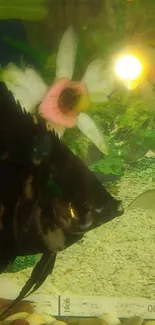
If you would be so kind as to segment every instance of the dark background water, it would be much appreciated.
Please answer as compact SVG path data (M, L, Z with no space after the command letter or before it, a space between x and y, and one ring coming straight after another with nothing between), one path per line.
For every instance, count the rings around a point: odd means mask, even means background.
M23 56L23 53L19 50L15 49L1 39L5 36L20 40L21 41L26 43L27 41L26 32L24 26L21 21L17 20L10 20L8 21L0 21L0 65L4 66L10 62L12 62L18 64L21 58L21 53ZM27 64L35 64L35 63L32 58L28 57L30 56L24 54L24 59Z

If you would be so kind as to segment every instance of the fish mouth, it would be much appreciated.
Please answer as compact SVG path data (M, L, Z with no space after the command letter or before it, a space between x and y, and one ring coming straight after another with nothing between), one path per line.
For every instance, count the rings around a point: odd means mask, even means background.
M106 223L112 220L117 217L118 217L124 214L124 209L122 203L123 202L119 200L115 201L117 200L113 201L109 201L109 203L107 205L100 209L96 209L95 212L96 220L97 224L101 225L102 224Z
M114 219L115 218L120 216L124 214L124 209L121 201L116 201L115 199L115 202L111 201L105 206L101 208L98 208L87 214L86 219L87 220L84 224L80 224L78 234L87 232L88 231L98 227Z
M81 235L102 225L114 219L115 218L120 216L124 214L124 209L122 205L122 201L117 200L113 199L114 200L110 200L106 206L102 206L102 207L90 210L84 217L85 218L80 218L78 214L76 214L76 218L72 219L72 223L70 229L69 227L68 232L71 234ZM84 221L80 224L79 220L83 219Z

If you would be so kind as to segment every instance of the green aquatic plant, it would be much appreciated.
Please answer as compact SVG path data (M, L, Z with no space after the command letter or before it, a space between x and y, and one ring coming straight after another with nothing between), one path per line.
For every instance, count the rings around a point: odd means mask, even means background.
M89 103L98 100L98 95L103 101L107 95L107 89L109 86L111 90L111 79L108 86L104 77L104 68L102 60L95 60L89 64L81 80L73 83L72 79L74 71L78 39L77 35L72 27L69 27L63 35L59 44L56 60L56 72L54 78L55 83L49 88L42 78L43 77L32 68L27 68L22 70L17 66L11 63L6 67L4 69L2 79L6 84L8 88L12 91L14 96L27 111L34 113L35 106L41 102L40 109L44 111L43 116L47 122L47 126L53 129L54 128L60 137L63 136L65 129L77 126L83 134L87 137L98 147L101 152L108 154L108 146L105 140L103 132L99 130L90 116L85 112L89 107ZM67 112L67 117L65 113L57 114L57 109L60 113L61 109L58 104L60 94L60 85L64 87L63 90L65 90L67 83L70 88L73 84L80 93L79 102L73 108L71 113ZM54 90L55 94L55 99L57 103L56 106L54 101L49 103L51 104L50 117L48 112L49 98ZM33 89L30 85L34 85Z
M148 0L147 2L144 0L136 0L132 1L128 1L126 5L127 9L126 21L128 24L131 30L134 30L135 33L145 33L145 35L154 29L155 25L154 17L155 11L155 4L154 0ZM134 28L136 25L136 31ZM147 16L146 14L147 11ZM148 9L149 7L149 11Z
M52 80L53 80L55 75L56 55L55 53L48 53L45 46L43 46L43 41L44 40L40 39L40 46L38 47L33 47L26 43L20 40L18 40L4 35L0 37L2 41L6 42L8 44L15 49L21 52L21 58L22 64L20 64L21 69L22 68L24 63L24 67L26 67L26 63L25 63L23 58L25 54L29 56L36 64L42 76L42 77L47 84L50 84ZM39 39L39 34L38 37Z
M17 0L0 0L0 20L17 19L27 21L39 21L45 19L48 13L46 5L47 1L45 0L21 0L23 1Z
M86 160L87 150L88 152L88 147L91 142L91 141L82 134L78 129L79 128L75 128L68 130L69 131L64 134L64 141L71 150L85 161Z
M23 54L26 54L38 64L40 70L42 70L45 68L47 57L48 59L48 54L46 50L45 49L41 50L36 48L32 48L29 44L16 39L10 38L12 37L5 36L1 36L1 40L8 44L12 47L18 50Z
M122 176L124 171L124 161L120 155L119 154L117 148L114 143L112 144L111 145L111 153L107 156L105 156L105 157L94 164L92 165L90 165L90 169L95 172L103 173L105 175L117 175Z
M92 110L91 115L97 125L103 132L105 137L109 138L109 142L113 142L110 155L100 161L96 165L90 168L100 169L100 171L107 174L110 173L114 174L121 173L124 164L128 163L134 159L137 160L142 157L151 148L155 148L155 139L154 134L155 122L155 118L153 109L148 108L148 103L143 101L140 96L119 87L112 95L111 88L103 101L98 100L98 102L91 105ZM125 5L125 1L121 0L115 3L120 8L116 17L116 29L107 28L104 34L104 28L105 20L98 19L98 21L92 22L80 30L79 37L73 81L82 76L86 66L95 58L97 53L104 58L118 48L123 44L123 38L126 21L126 17L124 13L128 7L132 11L132 7L138 10L137 3L141 3L145 7L144 1L134 1L130 2ZM26 44L6 38L5 39L8 43L31 57L38 63L41 74L46 83L49 84L55 75L55 71L56 53L50 55L46 51L42 51L41 47L38 49L33 50ZM68 130L64 135L64 139L74 152L79 155L85 160L87 155L89 140L85 137L76 129L72 130ZM141 9L139 7L139 15Z
M35 255L30 255L32 256L23 256L25 257L21 256L17 257L14 262L7 267L5 273L15 273L28 268L31 267L33 267L35 263Z
M93 171L102 173L105 175L122 175L126 164L130 164L134 162L138 163L139 159L143 158L149 150L155 150L155 112L153 107L151 111L149 106L147 106L147 103L141 100L137 94L129 93L122 89L119 89L119 91L115 92L109 101L110 102L101 103L94 105L94 109L92 112L92 116L96 124L104 133L108 140L110 151L108 156L103 156L103 158L98 160L95 164L89 166ZM71 147L72 149L76 148L76 152L84 159L86 159L88 148L88 142L86 145L84 137L83 139L78 132L73 142L72 134L69 131L67 137L67 142Z

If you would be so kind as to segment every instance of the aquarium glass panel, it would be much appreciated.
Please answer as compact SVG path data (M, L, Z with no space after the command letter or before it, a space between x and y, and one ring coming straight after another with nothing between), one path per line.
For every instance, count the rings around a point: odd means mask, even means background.
M91 324L117 325L125 318L135 316L130 325L141 325L144 319L155 319L155 137L155 0L0 0L0 320L4 321L11 314L10 322L19 319L33 325L63 321L69 324L79 324L80 320L74 321L74 317L81 317L84 325L86 321L84 317L95 317ZM94 322L100 317L100 324ZM13 316L15 312L20 314Z

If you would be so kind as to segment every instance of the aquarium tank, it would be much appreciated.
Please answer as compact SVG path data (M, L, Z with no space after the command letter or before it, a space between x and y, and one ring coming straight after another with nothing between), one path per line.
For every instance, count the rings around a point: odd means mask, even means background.
M155 319L155 148L155 0L0 0L0 320L0 324L29 325L51 324L56 325L74 324L117 325L122 323L128 325L140 325L148 322L154 325Z

